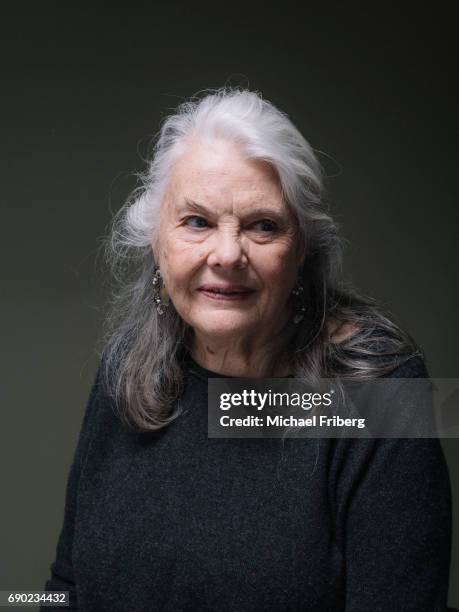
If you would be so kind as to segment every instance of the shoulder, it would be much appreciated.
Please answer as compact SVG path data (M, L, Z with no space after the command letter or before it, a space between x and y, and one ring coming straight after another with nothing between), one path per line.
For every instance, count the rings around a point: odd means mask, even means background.
M331 368L339 376L411 378L427 378L428 374L422 351L414 339L406 332L386 318L371 321L363 318L361 320L341 322L331 318L326 325L326 338Z
M83 419L83 428L94 430L99 427L102 422L104 428L106 428L110 422L115 423L119 420L116 414L116 405L111 387L113 375L111 365L107 360L107 355L105 349L100 356L99 361L90 390Z
M339 344L348 339L354 335L359 331L357 324L350 322L343 322L333 318L330 318L326 323L326 330L328 341L337 344Z
M393 371L383 376L385 377L394 378L428 378L429 376L425 361L422 355L413 355L396 366Z

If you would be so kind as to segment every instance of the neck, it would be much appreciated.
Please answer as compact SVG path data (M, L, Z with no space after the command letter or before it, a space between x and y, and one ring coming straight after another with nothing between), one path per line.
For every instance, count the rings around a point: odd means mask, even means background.
M255 378L284 377L290 374L289 369L285 363L281 363L278 357L279 343L258 343L226 341L223 339L207 338L196 332L194 332L190 352L193 359L203 367L214 372L232 377Z

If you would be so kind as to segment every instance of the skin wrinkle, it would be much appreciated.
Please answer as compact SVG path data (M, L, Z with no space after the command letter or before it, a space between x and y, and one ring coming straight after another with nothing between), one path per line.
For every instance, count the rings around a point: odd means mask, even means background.
M191 142L183 155L174 164L160 211L159 240L152 247L170 297L178 313L193 329L192 357L204 367L229 376L264 377L263 345L288 322L292 314L289 298L297 276L297 272L305 256L296 218L283 199L277 174L268 163L249 159L232 143L223 140ZM213 301L196 291L202 283L235 282L255 288L255 293L245 301ZM353 329L343 328L344 333L332 322L333 342L342 341ZM265 219L274 221L278 227L275 232L262 231L255 223ZM288 375L284 365L279 365L278 376ZM196 216L207 222L197 221Z
M291 316L291 308L288 301L301 261L295 218L284 202L276 174L267 163L247 159L235 145L225 141L193 143L174 166L161 208L159 240L154 251L171 299L178 313L194 330L192 356L204 367L230 375L263 376L257 366L263 346L272 335L281 329ZM235 282L255 288L255 293L244 301L216 302L198 293L197 288L204 282ZM210 225L202 229L186 222L185 216L195 216L199 213ZM264 219L275 221L279 228L273 232L263 231L262 226L254 224ZM253 215L256 208L271 209L274 215L263 214L260 218ZM186 204L187 199L207 207L207 213Z

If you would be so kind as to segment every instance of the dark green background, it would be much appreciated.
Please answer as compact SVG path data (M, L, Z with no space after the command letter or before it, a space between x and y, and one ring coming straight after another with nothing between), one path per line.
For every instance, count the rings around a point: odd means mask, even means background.
M47 2L2 6L2 68L1 129L2 158L3 334L2 470L1 589L42 589L49 571L62 521L65 484L97 358L94 351L103 313L102 272L97 272L97 248L113 211L118 209L134 184L131 172L139 169L161 119L183 99L201 89L226 84L251 86L288 113L320 155L328 175L329 197L347 240L346 273L364 291L382 300L425 349L431 376L459 378L457 303L457 126L455 108L455 22L446 4L436 3L430 11L417 5L416 12L389 3L371 3L359 10L347 3L280 3L273 7L260 3L223 4L161 3L93 6ZM444 442L454 491L455 528L450 603L459 606L459 586L452 581L459 569L458 504L459 440Z

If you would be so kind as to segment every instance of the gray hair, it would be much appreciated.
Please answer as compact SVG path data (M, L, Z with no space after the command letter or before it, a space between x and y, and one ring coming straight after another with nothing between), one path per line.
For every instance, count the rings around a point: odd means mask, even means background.
M301 240L306 256L298 275L305 288L306 315L298 325L290 322L266 349L266 365L271 372L275 362L288 364L295 376L314 381L322 377L365 378L384 375L419 351L411 337L396 326L375 302L345 285L341 278L342 246L337 227L324 200L323 175L320 164L311 147L286 114L256 92L240 88L223 87L216 90L208 90L183 103L164 121L155 141L153 153L145 171L136 175L140 183L113 219L109 233L102 244L112 283L103 336L102 374L104 385L126 423L141 431L153 431L165 426L180 415L178 399L184 386L184 364L192 330L180 317L171 303L163 315L159 315L153 301L152 278L155 264L152 244L158 237L159 211L173 164L193 138L223 138L236 143L248 158L268 162L277 173L284 200L296 216ZM325 324L331 318L337 322L354 324L359 331L339 344L330 342Z

